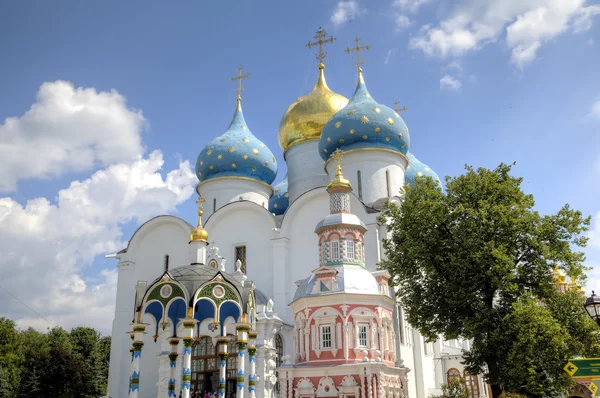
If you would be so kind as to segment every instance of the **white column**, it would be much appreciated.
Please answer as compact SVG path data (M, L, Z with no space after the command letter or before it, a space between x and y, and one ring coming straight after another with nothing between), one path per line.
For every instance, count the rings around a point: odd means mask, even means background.
M143 338L144 332L147 324L139 323L132 323L133 334L134 338L132 343L133 351L131 366L131 372L129 394L129 398L137 398L139 394L140 372L140 368L141 354L144 343ZM139 318L139 312L138 314L138 320Z
M168 386L168 397L177 397L176 390L176 363L178 355L177 350L180 339L175 337L169 339L169 342L171 349L169 356L170 364L170 376Z
M272 240L272 265L273 263L272 275L273 287L272 285L273 301L279 307L277 311L282 318L287 319L281 315L284 311L292 320L293 316L292 309L285 304L289 302L286 293L286 287L288 286L287 275L287 265L289 262L288 256L289 250L289 239L284 237L279 237ZM277 236L280 234L274 234Z
M235 324L237 335L238 357L237 381L237 385L236 398L243 398L245 390L245 359L246 349L248 345L248 336L251 326L252 325L246 322L246 314L243 314L242 318L242 322Z
M250 398L256 398L256 351L255 340L258 334L256 331L249 331L249 346L248 350L249 358L249 379L248 386L249 394Z
M218 355L220 359L219 368L219 384L218 393L219 397L224 397L226 388L226 368L228 353L228 342L230 341L230 337L222 336L217 339Z
M188 317L181 320L184 327L183 346L182 371L181 386L182 398L190 398L191 378L191 365L192 347L194 340L194 328L197 323L196 319L192 318L192 309L188 307L187 313Z

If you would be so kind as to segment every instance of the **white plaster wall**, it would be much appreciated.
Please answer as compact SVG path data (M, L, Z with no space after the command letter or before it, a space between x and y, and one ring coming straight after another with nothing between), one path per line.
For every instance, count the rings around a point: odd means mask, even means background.
M244 200L253 202L265 208L268 208L268 202L273 193L272 188L268 185L254 180L237 178L233 178L214 179L205 181L197 185L197 191L206 201L204 204L204 217L205 221L209 217L217 210L229 203Z
M150 220L139 228L133 236L125 253L119 254L119 270L115 319L113 323L110 370L109 379L109 392L113 398L126 396L129 382L131 355L129 351L131 347L131 339L127 333L131 330L134 309L135 289L137 282L141 280L145 281L149 284L164 273L164 254L170 255L170 268L190 264L188 246L189 234L192 228L189 224L178 218L170 216L160 216ZM146 355L145 346L142 355ZM152 348L147 350L152 355ZM140 380L144 384L143 375ZM154 371L154 378L158 377ZM155 386L152 391L156 392Z
M273 230L276 226L274 216L264 208L248 201L232 203L221 208L206 221L205 228L209 234L209 241L214 241L219 250L219 255L225 257L226 261L225 271L231 273L235 271L235 246L246 245L247 267L247 274L248 280L252 280L261 291L268 297L272 297L273 291L272 286L273 268L271 244L271 239L274 234ZM276 312L282 309L288 303L275 303ZM277 264L277 267L284 267L286 264Z
M387 151L373 150L358 150L346 152L341 163L343 171L344 177L350 181L354 189L354 193L359 197L358 171L361 171L362 201L365 203L372 203L379 199L398 195L404 183L404 174L407 164L406 158L398 154ZM334 176L337 163L331 159L325 163L326 170L329 176ZM390 173L390 195L388 195L386 174L386 169Z
M318 140L313 140L300 143L293 146L284 154L287 166L288 174L288 190L290 203L296 200L299 196L308 191L317 187L326 186L329 182L329 178L325 172L323 166L324 162L319 154L318 147Z

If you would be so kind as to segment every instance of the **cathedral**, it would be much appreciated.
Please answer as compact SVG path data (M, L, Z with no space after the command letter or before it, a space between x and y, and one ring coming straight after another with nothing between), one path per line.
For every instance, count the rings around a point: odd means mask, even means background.
M320 28L309 47L318 46L319 75L312 91L292 102L279 123L278 137L288 174L275 186L278 166L272 152L251 129L242 111L242 80L249 76L240 68L234 79L238 85L237 101L229 127L201 150L196 161L198 217L196 226L174 216L159 216L147 221L133 235L125 248L111 256L118 260L118 283L109 372L109 397L193 397L215 392L220 397L281 398L318 397L373 398L396 397L424 398L441 391L441 385L456 377L465 381L473 398L490 396L481 375L466 374L461 363L462 352L469 349L469 342L460 340L428 342L406 322L401 302L396 299L389 273L377 266L386 255L382 244L387 235L386 224L377 219L386 202L400 203L405 184L412 184L417 177L428 176L441 183L436 173L414 156L419 150L411 147L409 130L399 113L404 110L378 103L367 89L359 55L370 46L361 46L358 38L346 51L357 55L356 89L350 100L330 89L326 84L323 45L334 41Z

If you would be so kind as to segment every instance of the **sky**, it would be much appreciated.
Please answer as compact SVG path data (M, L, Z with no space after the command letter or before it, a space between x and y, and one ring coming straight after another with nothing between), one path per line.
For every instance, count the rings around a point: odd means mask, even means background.
M515 161L514 174L523 177L523 190L534 195L539 212L553 214L566 203L592 217L586 264L591 267L586 289L600 291L600 2L589 0L394 0L218 1L126 1L81 2L60 0L51 2L0 2L0 254L0 315L16 320L19 327L51 328L90 325L109 335L114 311L117 277L116 260L103 257L121 249L139 225L154 215L173 214L195 223L193 164L206 143L226 130L235 107L235 84L230 81L240 64L252 76L244 81L243 104L245 118L252 132L272 150L279 164L278 182L285 174L285 163L277 139L278 123L290 103L311 90L318 73L314 49L305 48L320 26L337 39L326 48L326 78L331 89L350 98L356 83L354 57L343 52L357 35L372 48L362 53L364 75L371 94L378 102L390 106L396 99L409 110L402 115L411 131L411 151L441 176L459 176L467 165L490 168Z

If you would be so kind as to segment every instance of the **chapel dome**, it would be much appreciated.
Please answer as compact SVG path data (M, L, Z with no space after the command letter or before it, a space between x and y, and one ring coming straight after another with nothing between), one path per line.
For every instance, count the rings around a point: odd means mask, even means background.
M295 144L306 141L319 139L324 126L331 117L348 103L348 99L343 96L332 91L327 85L324 75L324 66L321 62L319 66L319 77L312 91L308 94L299 98L291 104L283 116L279 125L278 136L279 143L284 152L290 147Z
M416 177L427 176L432 177L439 185L441 188L441 181L438 175L430 168L425 164L421 162L410 152L408 152L407 156L409 163L404 175L405 180L405 184L409 184L410 186L414 186L414 181Z
M267 146L250 132L245 121L241 107L241 101L239 97L237 107L230 125L225 133L210 141L199 154L196 164L196 175L201 182L212 179L224 177L238 177L254 179L269 184L274 181L277 171L277 164L274 155Z
M346 106L334 115L323 128L319 144L319 153L324 160L328 160L331 154L338 148L344 151L359 149L371 149L375 148L391 150L399 153L406 154L410 145L410 138L407 126L399 114L387 106L377 103L369 94L360 70L358 84L354 94Z
M285 212L289 205L288 182L288 178L287 173L283 180L274 186L274 192L273 196L269 199L269 211L276 215L280 215Z

